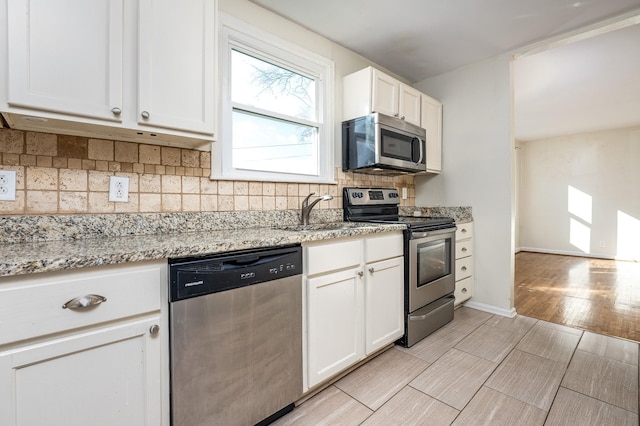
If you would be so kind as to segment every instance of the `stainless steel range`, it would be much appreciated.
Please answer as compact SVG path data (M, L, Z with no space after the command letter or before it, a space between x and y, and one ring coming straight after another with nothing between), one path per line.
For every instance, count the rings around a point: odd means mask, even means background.
M405 282L405 335L397 342L408 348L435 331L453 319L455 279L455 235L456 227L453 219L448 217L426 217L404 216L399 214L400 197L396 188L354 188L343 189L344 220L355 222L398 223L408 226L404 232Z

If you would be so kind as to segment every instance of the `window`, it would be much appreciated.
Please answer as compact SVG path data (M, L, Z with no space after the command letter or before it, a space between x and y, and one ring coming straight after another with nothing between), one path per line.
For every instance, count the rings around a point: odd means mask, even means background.
M222 113L221 132L212 149L212 178L219 179L309 182L333 182L333 62L269 35L238 21L225 17L222 22L220 57L222 80Z

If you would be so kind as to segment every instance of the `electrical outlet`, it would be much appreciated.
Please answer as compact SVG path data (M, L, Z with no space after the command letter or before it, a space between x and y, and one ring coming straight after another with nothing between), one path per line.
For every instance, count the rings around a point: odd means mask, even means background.
M16 172L7 170L0 170L0 201L16 201Z
M128 202L129 190L129 177L110 176L109 193L109 201L116 202Z
M605 248L606 246L606 245L605 241L599 241L599 247L601 248Z
M407 199L407 189L408 188L404 187L402 189L402 199Z

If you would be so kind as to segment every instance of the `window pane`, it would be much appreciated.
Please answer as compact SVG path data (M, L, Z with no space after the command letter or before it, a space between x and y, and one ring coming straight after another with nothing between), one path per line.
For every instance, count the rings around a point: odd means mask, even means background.
M236 110L233 110L233 141L232 164L233 168L284 173L292 173L308 175L318 175L318 128L284 121Z
M231 95L232 101L238 103L312 121L316 121L315 102L315 80L232 49L232 82Z

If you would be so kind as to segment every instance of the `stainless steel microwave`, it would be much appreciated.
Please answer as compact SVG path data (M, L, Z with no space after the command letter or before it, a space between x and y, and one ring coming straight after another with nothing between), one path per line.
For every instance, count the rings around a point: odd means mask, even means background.
M400 119L376 113L342 122L342 142L343 146L342 155L343 170L376 174L391 175L422 172L426 172L426 133L424 129Z

